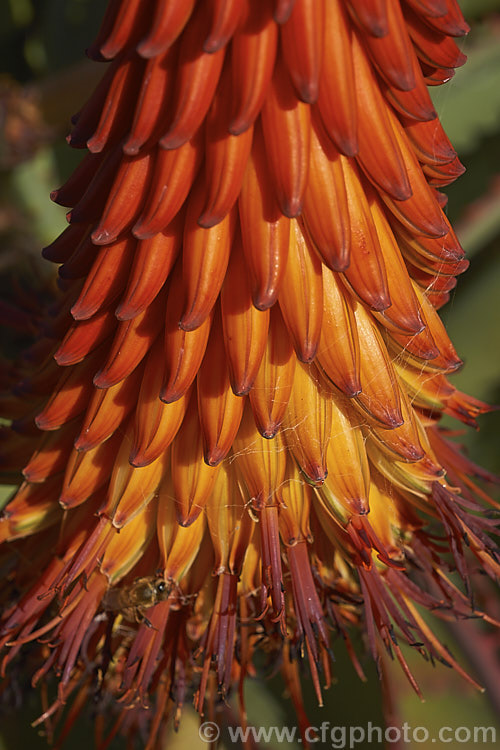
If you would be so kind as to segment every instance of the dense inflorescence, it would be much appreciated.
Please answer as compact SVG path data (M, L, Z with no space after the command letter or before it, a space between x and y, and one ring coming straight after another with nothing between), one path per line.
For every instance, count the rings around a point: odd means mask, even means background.
M265 650L279 664L301 717L298 664L305 659L321 702L320 681L329 684L332 630L340 634L361 677L363 673L348 634L361 627L376 662L383 648L396 655L417 690L398 642L462 670L422 618L421 605L451 619L482 615L472 604L470 577L478 567L494 578L500 569L491 534L496 525L483 506L498 507L474 481L496 479L462 456L438 420L446 413L470 425L487 406L456 390L446 376L462 365L437 314L468 262L443 211L447 199L438 191L464 171L436 116L427 88L447 81L465 58L453 38L468 32L455 0L112 0L89 56L107 65L103 79L74 120L69 145L89 151L53 200L69 208L67 229L43 253L59 266L59 298L39 320L40 338L10 372L15 391L2 400L3 413L13 424L2 432L2 461L9 476L25 477L0 520L1 558L6 574L0 635L6 679L25 644L32 643L36 685L58 676L57 692L41 719L48 722L72 699L67 728L92 694L98 737L148 725L150 748L189 697L201 714L253 671L254 650Z

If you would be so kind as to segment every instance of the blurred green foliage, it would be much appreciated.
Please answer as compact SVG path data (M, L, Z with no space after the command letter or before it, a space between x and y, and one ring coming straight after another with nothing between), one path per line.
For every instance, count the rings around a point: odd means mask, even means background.
M498 303L500 277L500 0L462 0L462 7L473 28L463 47L470 60L447 85L432 91L445 128L468 171L449 191L449 213L473 265L459 281L457 293L442 311L450 335L467 366L454 379L457 386L479 398L500 403L500 307ZM16 165L1 162L0 171L0 237L3 247L0 257L1 291L8 287L20 266L24 272L37 274L40 246L48 243L65 227L64 210L49 203L50 190L63 183L81 156L65 146L61 135L68 131L71 112L64 109L67 90L61 90L60 122L52 123L52 137L45 137ZM77 84L82 53L96 34L105 6L104 0L4 0L0 4L0 68L6 82L42 97L61 71L75 68L73 81ZM426 706L422 706L397 676L400 720L423 726L493 724L494 717L486 699L463 689L457 675L439 672L446 688L432 694L432 670L427 663ZM333 645L338 660L335 671L340 681L326 695L326 707L318 709L311 689L306 693L306 703L313 724L326 720L346 724L382 723L380 684L368 662L363 665L371 673L368 685L360 684L348 663L341 642ZM247 689L249 722L264 726L282 722L293 726L297 719L290 702L281 700L282 688L277 678L267 685L250 683ZM477 461L500 473L500 413L483 416L480 433L463 435L469 451ZM0 750L28 746L34 748L45 744L28 725L39 712L38 697L32 694L24 722L6 722L0 737ZM203 747L197 737L197 722L189 713L178 737L171 746ZM77 748L91 745L89 730L84 728L73 745ZM0 155L9 147L0 137ZM411 666L426 680L415 659Z
M20 81L27 82L80 60L83 52L97 32L105 7L103 0L5 0L0 5L0 70L8 72Z

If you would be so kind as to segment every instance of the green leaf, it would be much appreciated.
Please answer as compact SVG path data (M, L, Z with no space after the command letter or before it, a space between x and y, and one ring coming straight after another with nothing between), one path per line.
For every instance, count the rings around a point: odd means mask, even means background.
M462 11L467 19L479 18L486 14L495 12L496 11L500 11L500 0L460 0L459 3Z
M46 244L52 242L55 238L66 226L65 217L65 211L50 201L49 194L59 180L56 170L52 150L45 148L39 150L32 159L19 165L11 174L11 188L14 192L19 206L23 208L30 220L30 229L39 242Z
M454 227L469 258L476 254L492 241L500 232L500 181L496 179L487 193L482 196L480 200L475 201L473 205L469 207L462 220Z
M431 89L434 103L438 111L444 128L457 151L461 155L471 152L477 147L482 137L499 129L500 115L500 33L492 24L483 30L477 31L464 45L464 52L469 55L466 66L458 70L455 76L447 85Z
M482 268L473 268L462 284L458 281L457 304L452 299L443 310L443 317L449 335L460 357L471 362L474 366L465 366L462 371L452 378L453 385L480 398L485 398L487 394L493 391L497 383L500 370L500 349L498 345L498 291L500 287L500 252L492 253Z

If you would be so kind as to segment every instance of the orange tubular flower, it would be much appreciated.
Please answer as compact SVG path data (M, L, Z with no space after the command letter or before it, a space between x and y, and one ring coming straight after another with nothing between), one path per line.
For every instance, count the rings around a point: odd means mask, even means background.
M98 37L88 54L108 67L102 82L75 118L69 144L90 152L53 200L69 208L67 229L43 253L59 266L60 298L44 319L43 334L13 374L14 396L2 402L13 426L2 433L5 473L25 477L0 518L2 570L6 571L0 637L6 679L24 643L34 648L35 684L58 678L58 688L40 721L48 722L73 700L65 731L90 695L102 743L120 729L149 725L149 748L160 746L166 722L190 699L201 715L253 672L252 657L258 646L275 655L301 716L298 660L306 660L321 702L320 681L329 685L330 630L342 633L358 673L363 674L348 637L348 627L364 628L373 658L393 651L416 689L398 642L462 671L419 614L421 605L446 618L480 616L471 600L471 560L493 578L500 572L487 505L499 508L472 479L496 480L461 455L438 423L443 412L470 424L489 407L455 390L446 377L461 364L437 314L468 262L442 210L446 198L437 190L463 171L433 109L427 86L445 82L465 59L453 39L468 32L455 0L150 0L111 0ZM453 569L461 576L465 594L448 577Z

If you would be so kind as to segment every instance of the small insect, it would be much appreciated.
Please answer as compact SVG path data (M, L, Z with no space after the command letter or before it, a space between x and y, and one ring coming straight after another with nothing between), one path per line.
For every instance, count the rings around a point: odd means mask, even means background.
M145 614L145 610L168 598L169 590L167 583L163 578L155 576L137 578L130 586L109 588L103 599L103 607L106 612L120 612L126 619L144 623L148 626L152 626Z

